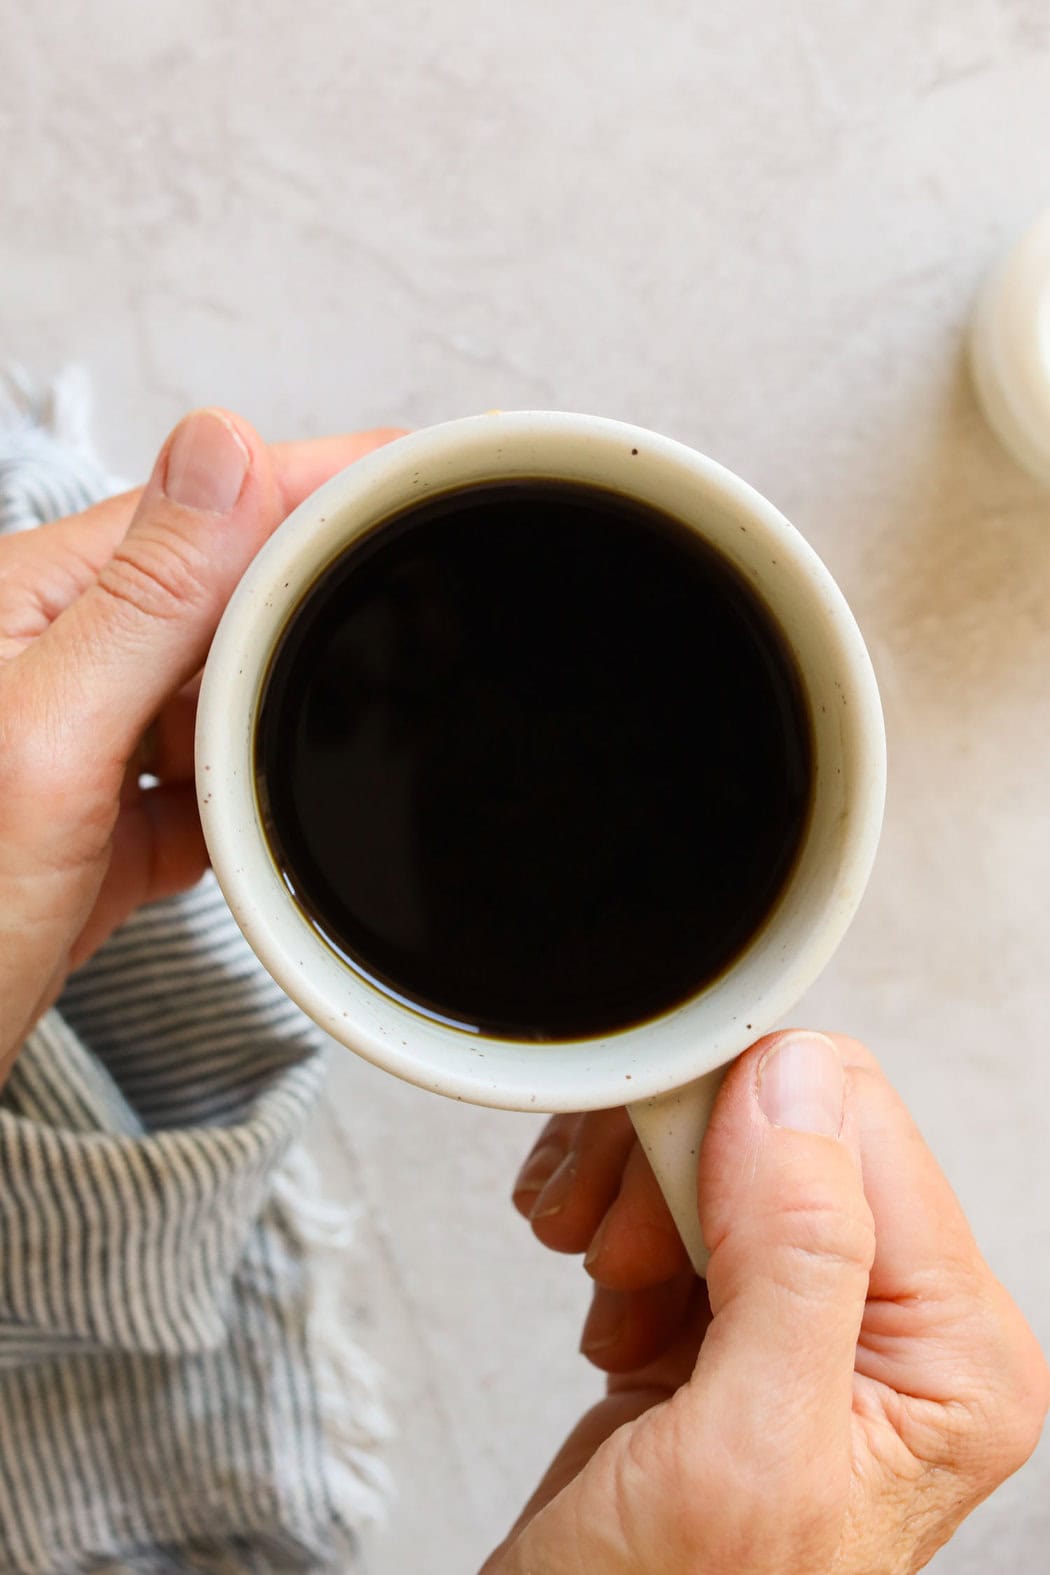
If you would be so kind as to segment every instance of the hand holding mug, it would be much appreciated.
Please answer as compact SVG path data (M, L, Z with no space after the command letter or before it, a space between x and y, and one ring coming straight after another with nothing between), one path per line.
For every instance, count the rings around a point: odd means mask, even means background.
M485 1566L484 1575L685 1575L726 1570L738 1575L909 1575L923 1567L969 1512L1027 1459L1038 1440L1050 1397L1050 1374L1029 1327L984 1261L944 1176L870 1052L850 1038L793 1032L760 1041L729 1071L715 1106L698 1167L699 1213L711 1254L706 1287L691 1275L671 1220L622 1111L552 1119L522 1171L515 1199L542 1241L566 1251L584 1251L596 1286L582 1348L610 1376L607 1395L574 1430L506 1543Z
M227 599L250 560L282 518L326 478L396 434L380 432L267 448L246 423L222 411L201 411L183 421L165 443L146 489L102 502L79 515L0 540L0 1082L35 1019L55 1000L69 971L84 961L137 906L194 885L208 864L193 786L194 675L200 670ZM148 770L158 784L140 791L138 776Z

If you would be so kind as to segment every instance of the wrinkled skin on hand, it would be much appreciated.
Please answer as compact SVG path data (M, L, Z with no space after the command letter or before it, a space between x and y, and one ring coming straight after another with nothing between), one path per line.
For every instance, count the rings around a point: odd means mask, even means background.
M542 1242L560 1252L583 1252L596 1288L582 1348L608 1375L607 1396L578 1424L510 1536L485 1566L484 1575L908 1575L922 1568L968 1513L1028 1458L1039 1437L1048 1405L1048 1369L1025 1319L983 1260L955 1198L920 1134L870 1052L847 1037L792 1033L761 1041L727 1074L702 1151L697 1192L705 1239L712 1248L707 1287L694 1279L660 1193L623 1111L551 1119L519 1178L514 1200Z
M69 971L82 963L137 906L194 885L207 863L193 787L192 744L198 675L225 604L255 553L293 506L335 472L399 434L386 430L268 448L245 422L223 411L200 411L184 420L165 443L147 487L27 533L0 539L0 1082L34 1022L57 996ZM144 789L138 780L148 766L158 784Z

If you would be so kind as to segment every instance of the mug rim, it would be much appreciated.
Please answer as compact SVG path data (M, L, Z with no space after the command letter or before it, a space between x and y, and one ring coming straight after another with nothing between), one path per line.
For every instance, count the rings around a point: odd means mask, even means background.
M566 412L517 411L462 418L401 437L334 476L290 514L256 556L230 600L209 653L197 708L196 773L201 818L215 876L247 941L284 991L327 1033L375 1064L421 1086L469 1102L527 1110L582 1110L656 1097L722 1065L775 1025L815 980L842 938L864 893L881 829L885 790L885 738L877 686L866 648L845 598L819 557L775 506L733 472L685 445L629 423ZM754 535L804 587L835 646L841 669L841 726L857 761L834 874L808 933L782 945L768 985L746 1008L689 1039L687 1015L745 967L797 877L794 870L772 913L720 978L662 1017L594 1038L546 1043L497 1039L441 1024L381 990L344 962L312 927L283 882L262 831L254 785L254 723L272 651L303 594L354 539L417 498L523 472L595 482L583 461L583 449L628 477L625 489L650 502L672 473L697 496L697 514L720 509Z

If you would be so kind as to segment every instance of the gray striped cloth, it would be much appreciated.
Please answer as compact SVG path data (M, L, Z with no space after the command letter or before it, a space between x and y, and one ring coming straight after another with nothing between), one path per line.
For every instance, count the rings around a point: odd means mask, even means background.
M369 1368L335 1317L323 1315L315 1241L322 1218L294 1148L317 1096L324 1066L320 1036L259 968L210 877L188 895L143 909L71 980L58 1003L31 1033L0 1101L0 1571L5 1575L227 1575L356 1570L356 1529L382 1496L383 1474L376 1455L382 1428ZM86 445L78 387L66 381L43 400L20 388L0 408L0 530L16 530L77 510L113 489Z

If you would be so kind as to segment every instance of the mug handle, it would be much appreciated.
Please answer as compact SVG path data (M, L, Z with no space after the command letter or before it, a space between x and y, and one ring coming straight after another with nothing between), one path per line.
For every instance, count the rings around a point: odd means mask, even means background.
M697 1171L700 1148L715 1100L727 1068L722 1066L685 1086L629 1106L628 1112L697 1275L705 1278L709 1254L702 1237L697 1204Z

